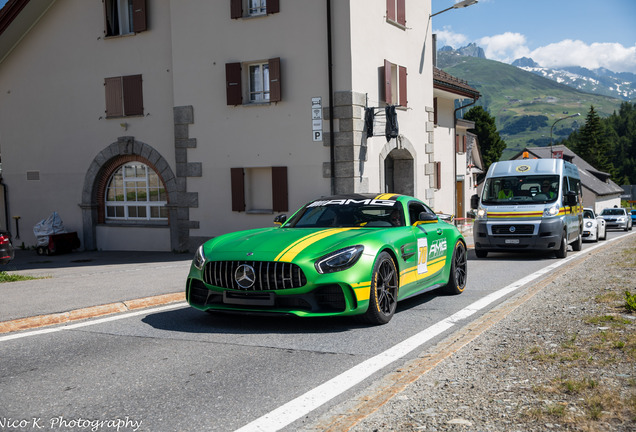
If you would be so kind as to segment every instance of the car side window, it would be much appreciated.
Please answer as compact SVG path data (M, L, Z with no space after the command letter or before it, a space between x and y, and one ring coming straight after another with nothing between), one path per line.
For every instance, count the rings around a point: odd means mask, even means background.
M422 204L417 202L411 202L408 207L409 211L409 215L410 221L409 225L415 224L419 219L419 214L423 212L430 213L434 213L429 208Z

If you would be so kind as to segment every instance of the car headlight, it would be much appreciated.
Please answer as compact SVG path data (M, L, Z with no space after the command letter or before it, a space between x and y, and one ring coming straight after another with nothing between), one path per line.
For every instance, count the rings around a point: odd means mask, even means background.
M478 219L487 219L487 212L484 208L480 208L477 210L476 217Z
M545 209L544 210L543 216L546 217L552 217L558 215L560 210L559 207L560 206L552 206Z
M585 224L585 227L590 228L592 227L593 223L591 221L587 221Z
M338 250L322 257L315 263L315 267L318 273L322 274L335 272L345 270L353 266L359 259L364 249L365 248L361 245L354 246Z
M625 222L625 217L618 217L617 221L620 222Z
M193 264L198 270L202 270L205 262L205 258L203 250L203 245L201 245L197 250L193 259Z

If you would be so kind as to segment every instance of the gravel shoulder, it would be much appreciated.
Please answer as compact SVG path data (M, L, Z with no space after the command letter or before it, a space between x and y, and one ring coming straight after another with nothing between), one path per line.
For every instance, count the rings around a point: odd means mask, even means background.
M626 291L636 297L636 236L632 235L587 256L565 272L549 281L540 291L478 337L416 380L372 414L360 421L350 431L520 431L636 431L636 313L626 308Z

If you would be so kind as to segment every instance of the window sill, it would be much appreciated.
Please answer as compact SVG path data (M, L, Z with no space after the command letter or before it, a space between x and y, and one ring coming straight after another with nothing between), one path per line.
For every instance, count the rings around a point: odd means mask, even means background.
M265 209L254 209L250 210L246 210L245 213L248 214L274 214L274 212L273 210Z
M105 223L99 225L113 227L133 227L140 228L138 227L151 228L164 228L169 226L169 222L166 220L142 220L136 221L130 220L124 221L126 220L106 220Z
M388 18L386 18L386 22L400 29L405 31L407 29L406 25L401 24Z

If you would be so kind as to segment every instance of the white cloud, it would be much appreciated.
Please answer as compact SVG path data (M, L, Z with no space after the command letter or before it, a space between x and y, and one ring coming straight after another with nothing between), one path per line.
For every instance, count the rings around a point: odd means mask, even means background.
M478 40L477 44L484 49L485 54L488 59L496 60L502 62L509 63L521 57L527 56L531 53L526 44L526 37L519 33L506 32L506 33L498 35L484 37Z
M437 45L438 49L444 46L450 46L455 49L461 48L469 43L468 39L465 35L453 32L449 26L444 26L442 30L435 30L434 32L437 36Z
M602 67L617 72L631 72L636 73L636 44L631 47L625 47L617 43L593 43L590 45L578 40L563 40L563 41L535 49L529 54L533 59L542 66L547 67L554 67L581 66L590 69L594 69Z

